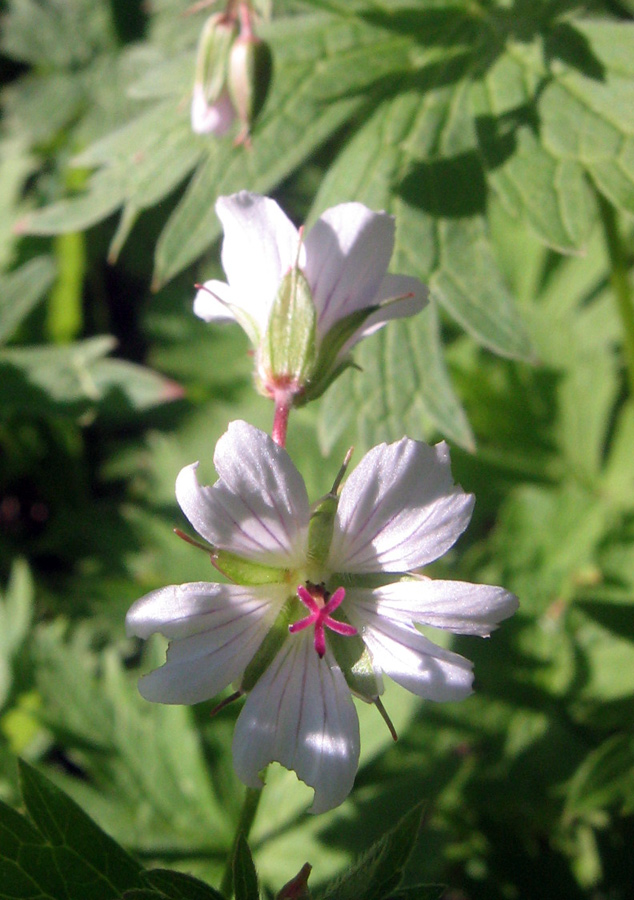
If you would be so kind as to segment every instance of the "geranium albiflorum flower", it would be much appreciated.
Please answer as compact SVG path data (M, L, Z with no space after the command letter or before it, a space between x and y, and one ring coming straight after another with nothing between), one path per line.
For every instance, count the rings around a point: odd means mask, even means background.
M211 487L199 485L195 464L182 469L176 483L177 500L193 527L211 545L211 560L233 583L194 583L169 586L146 595L134 604L127 615L127 632L145 639L158 631L171 640L165 665L140 680L140 691L149 701L192 704L215 696L233 683L248 696L237 722L232 748L237 774L248 786L260 787L258 774L270 761L278 761L315 789L313 812L323 812L340 804L351 790L359 759L359 726L351 694L378 705L385 674L418 696L438 701L464 699L472 690L472 665L468 660L433 643L415 627L426 624L457 633L486 636L518 607L516 598L502 588L404 575L438 559L454 544L470 520L474 498L452 482L448 449L444 442L433 447L407 438L369 450L338 492L341 473L332 492L311 508L303 480L287 452L260 430L241 421L232 423L216 447L214 462L220 479Z
M381 212L377 213L356 202L345 203L327 210L306 235L295 227L274 200L244 191L217 200L216 210L224 229L222 260L228 283L210 280L196 293L194 312L207 321L236 320L248 334L256 353L256 383L261 393L277 400L282 393L291 397L291 405L298 405L319 396L343 368L350 364L350 350L362 338L374 332L392 318L410 316L421 310L428 300L427 288L416 278L386 273L394 246L395 226L393 217Z

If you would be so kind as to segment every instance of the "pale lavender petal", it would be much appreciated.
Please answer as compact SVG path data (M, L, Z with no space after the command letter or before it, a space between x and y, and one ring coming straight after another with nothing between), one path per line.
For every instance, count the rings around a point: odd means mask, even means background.
M429 289L415 277L388 274L383 281L373 302L377 304L389 300L395 301L388 303L368 318L361 329L353 337L347 348L376 331L392 319L410 317L418 313L427 305L429 298Z
M220 479L211 487L200 486L196 476L196 464L184 468L176 480L176 495L181 508L197 532L217 548L228 550L240 556L271 566L296 567L305 563L307 531L310 514L308 498L303 480L287 453L262 431L242 421L231 422L228 430L217 443L214 460Z
M329 560L329 570L349 573L404 572L425 565L441 556L452 546L469 523L475 498L452 483L448 446L443 441L434 447L405 438L390 445L382 444L369 451L350 475L344 485L339 502Z
M211 280L204 283L195 296L193 310L196 315L207 322L236 321L229 304L233 302L230 288L227 284L216 280Z
M457 654L436 645L410 625L398 620L388 618L383 611L379 612L371 591L357 589L346 592L346 615L361 635L372 656L374 665L406 689L419 696L435 701L446 701L461 700L472 692L472 663Z
M139 690L147 700L172 704L194 704L213 697L243 673L268 632L288 595L288 589L283 585L242 586L201 582L169 586L148 594L133 604L126 617L127 634L146 638L155 633L161 633L171 640L165 665L140 679Z
M376 213L359 203L345 203L327 210L311 230L306 239L306 276L311 287L318 316L318 332L321 337L328 332L335 322L353 312L373 304L386 272L394 248L394 218L384 213Z
M213 134L217 136L222 136L228 131L236 116L235 111L227 91L223 92L213 104L208 104L202 87L198 84L194 87L191 110L191 122L192 130L198 134Z
M277 293L282 278L294 263L298 254L299 233L275 201L262 196L243 191L236 194L219 198L216 204L216 210L224 228L224 239L222 247L222 262L231 290L234 303L249 313L264 331L272 303ZM300 253L300 264L304 259L304 247Z
M401 621L428 625L461 634L488 636L502 621L515 613L519 604L516 596L500 587L455 581L420 578L413 581L404 581L377 588L372 592L377 605L377 613Z
M314 799L310 812L322 813L341 804L352 788L359 760L359 728L357 714L344 677L329 651L321 660L315 651L311 634L303 632L289 638L271 665L249 695L237 722L233 742L234 766L243 783L255 788L262 786L258 774L271 761L277 761L287 768L295 771L300 779L315 790Z

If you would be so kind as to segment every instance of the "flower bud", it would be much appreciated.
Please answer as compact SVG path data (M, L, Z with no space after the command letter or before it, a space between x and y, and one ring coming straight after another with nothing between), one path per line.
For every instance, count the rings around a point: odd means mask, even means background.
M272 74L272 56L269 44L251 33L240 35L232 45L228 65L228 88L236 113L247 129L251 128L265 103Z
M228 66L232 45L236 39L238 31L236 20L223 12L209 16L204 26L199 39L191 115L192 127L193 131L200 134L211 133L220 135L226 132L235 117L235 112L227 88L227 80Z
M275 900L311 900L311 894L308 888L308 879L312 869L310 864L306 863L295 877L285 885L277 895Z

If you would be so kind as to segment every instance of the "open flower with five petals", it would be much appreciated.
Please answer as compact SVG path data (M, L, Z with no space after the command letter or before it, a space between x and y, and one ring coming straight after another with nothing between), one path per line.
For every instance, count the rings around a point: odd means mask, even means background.
M296 228L274 200L244 191L217 199L216 210L224 229L222 260L228 283L213 280L206 282L196 294L194 312L207 321L235 320L244 328L256 351L256 383L262 394L276 399L285 392L296 406L318 397L350 362L350 350L362 338L374 332L392 318L410 316L421 310L427 301L427 289L417 278L386 273L394 247L395 227L394 218L382 212L376 213L356 201L328 208L306 235Z
M211 488L199 485L194 464L181 470L176 483L177 500L196 531L212 546L212 561L233 583L194 583L164 587L134 603L127 616L128 633L145 638L158 631L170 640L166 664L140 680L140 692L150 701L191 704L213 697L233 683L248 696L237 720L233 743L234 766L246 785L259 787L258 773L271 761L278 761L315 789L313 813L340 805L352 787L359 759L359 726L352 695L377 703L385 674L418 696L438 701L464 699L472 690L472 666L468 660L433 643L416 625L428 625L458 633L486 636L518 607L516 598L502 588L404 575L438 559L454 544L469 522L474 498L452 482L448 449L444 442L432 447L406 438L370 449L344 483L311 508L303 479L286 451L254 426L234 421L216 447L214 460L219 479Z

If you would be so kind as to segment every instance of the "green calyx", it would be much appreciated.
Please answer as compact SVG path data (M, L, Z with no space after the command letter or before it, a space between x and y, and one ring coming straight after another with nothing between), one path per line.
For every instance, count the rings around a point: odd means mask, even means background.
M242 585L279 584L284 582L287 574L287 570L255 563L224 550L215 550L211 556L211 560L214 567L228 578L232 583Z
M352 693L364 701L373 704L384 690L380 678L375 671L370 654L362 639L359 635L347 636L340 635L333 631L328 631L328 638L329 645ZM337 610L336 618L346 622L345 616Z
M365 321L381 307L376 305L356 311L337 321L320 342L318 353L311 378L304 391L298 398L296 405L300 406L319 397L339 375L354 363L346 356L339 360L339 355L342 349L351 337L362 327Z
M259 358L259 374L268 392L274 386L288 387L295 392L300 392L303 385L309 380L314 367L315 354L316 312L311 291L305 276L298 266L294 265L283 278L272 306L266 330L260 345Z
M228 63L228 74L227 85L232 102L240 120L250 129L264 105L271 80L273 60L269 45L259 37L251 34L240 36L232 45Z
M329 493L317 503L310 517L308 532L308 543L307 558L310 566L314 566L316 571L321 571L325 566L329 554L334 528L334 521L338 503L338 498L333 494Z
M289 626L293 621L297 611L298 603L297 598L293 596L286 601L276 619L244 673L239 688L240 692L247 692L251 690L269 667L289 636Z
M210 105L216 102L227 85L227 75L231 49L238 33L237 22L223 13L217 13L208 18L202 30L199 41L196 68L196 84L202 87L206 102Z

